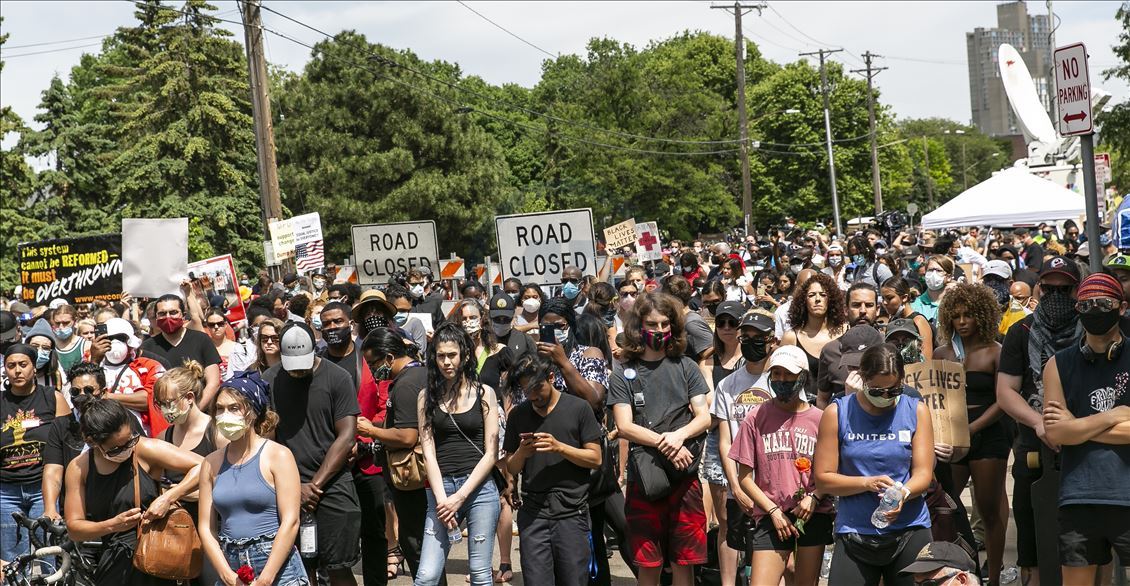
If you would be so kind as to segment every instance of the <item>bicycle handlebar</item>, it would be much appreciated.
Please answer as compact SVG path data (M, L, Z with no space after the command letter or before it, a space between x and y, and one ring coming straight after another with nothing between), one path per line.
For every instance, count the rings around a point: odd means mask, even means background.
M71 562L71 554L69 550L74 548L71 542L71 547L61 546L51 546L37 549L34 553L34 557L37 559L54 556L60 556L61 562L57 570L53 573L41 579L43 584L54 584L60 580L69 573Z

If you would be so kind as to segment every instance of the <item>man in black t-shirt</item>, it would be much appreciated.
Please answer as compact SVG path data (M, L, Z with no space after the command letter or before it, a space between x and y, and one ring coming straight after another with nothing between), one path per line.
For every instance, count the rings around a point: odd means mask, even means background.
M359 561L360 506L353 480L345 464L355 443L356 418L360 412L355 387L348 373L330 362L315 356L313 334L305 323L289 323L280 332L281 362L265 372L262 377L271 385L271 403L279 418L275 439L293 453L300 473L302 510L316 515L318 557L303 558L311 583L315 583L318 567L328 572L332 586L357 584L350 569Z
M1019 228L1014 231L1021 243L1020 259L1024 261L1026 267L1031 270L1041 272L1043 267L1045 252L1040 243L1036 242L1033 235L1027 229Z
M353 329L350 322L350 307L341 302L330 302L323 307L320 314L322 339L327 347L318 355L347 371L353 381L355 389L360 386L360 374L358 370L358 349L353 337Z
M562 393L554 387L555 369L549 361L533 355L526 355L519 358L511 373L513 384L518 385L528 400L514 407L509 415L504 446L508 471L516 477L522 472L522 502L517 516L523 577L529 584L552 584L582 586L587 583L590 552L577 544L584 543L589 531L587 504L590 471L601 466L602 456L599 443L601 430L587 401Z
M159 298L156 304L156 324L161 331L160 335L152 337L143 342L141 348L144 352L163 355L175 368L190 360L196 361L204 367L205 385L198 402L200 409L207 411L220 386L221 379L220 366L221 360L214 344L207 334L186 327L184 301L179 295L169 294Z

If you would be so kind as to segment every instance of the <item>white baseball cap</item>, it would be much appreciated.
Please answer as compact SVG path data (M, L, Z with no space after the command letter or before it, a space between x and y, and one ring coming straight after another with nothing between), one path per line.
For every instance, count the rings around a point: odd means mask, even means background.
M314 367L315 349L313 334L305 323L290 322L283 329L280 336L280 343L282 368L287 371L308 370Z
M778 348L774 351L769 360L767 367L769 369L779 366L794 374L799 374L800 372L808 370L808 365L807 358L804 352L797 346L786 345Z
M105 323L107 337L124 337L124 341L128 347L136 349L140 346L141 342L135 335L133 325L128 321L119 317L108 319Z
M1012 278L1012 270L1008 263L1002 260L996 259L988 262L984 268L984 276L993 275L1007 280Z

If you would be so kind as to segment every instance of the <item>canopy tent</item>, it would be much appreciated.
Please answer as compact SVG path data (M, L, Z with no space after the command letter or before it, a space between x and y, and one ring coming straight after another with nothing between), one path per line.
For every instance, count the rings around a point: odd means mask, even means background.
M1023 225L1069 219L1076 219L1085 214L1085 202L1082 196L1066 188L1032 174L1024 167L1011 167L972 187L922 218L922 227L928 229L969 226L999 225L1004 226Z

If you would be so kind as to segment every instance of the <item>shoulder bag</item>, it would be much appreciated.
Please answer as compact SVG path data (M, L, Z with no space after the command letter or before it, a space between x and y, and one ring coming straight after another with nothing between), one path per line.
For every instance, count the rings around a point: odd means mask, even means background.
M139 523L137 530L137 543L133 558L133 568L145 574L167 580L192 580L200 575L203 561L202 546L192 515L176 503L164 517L145 524ZM140 495L141 469L138 464L138 458L135 450L132 460L134 468L134 503L136 508L141 508Z
M509 484L502 472L497 466L492 466L491 477L495 484L498 492L501 496L508 488ZM453 425L457 431L481 456L485 456L485 452L468 437L462 430L454 418L453 414L448 412L449 417ZM480 384L477 402L482 405L482 388ZM483 412L484 423L489 411L489 409Z

